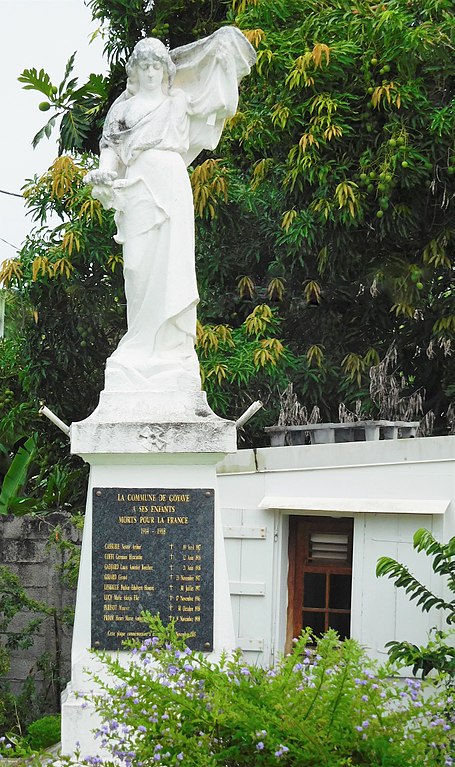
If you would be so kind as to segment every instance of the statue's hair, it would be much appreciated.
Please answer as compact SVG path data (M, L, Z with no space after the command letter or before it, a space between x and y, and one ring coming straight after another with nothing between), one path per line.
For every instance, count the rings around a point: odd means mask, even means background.
M161 63L167 75L168 85L168 89L171 88L176 72L176 68L169 54L167 47L159 40L155 38L144 38L137 43L126 65L126 72L128 77L127 90L132 93L136 93L138 88L137 66L140 62L147 61L157 61Z

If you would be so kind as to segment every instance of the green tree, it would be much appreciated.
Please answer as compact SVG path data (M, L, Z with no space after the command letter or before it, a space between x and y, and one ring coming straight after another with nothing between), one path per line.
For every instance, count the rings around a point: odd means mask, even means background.
M305 369L294 373L295 390L308 405L318 404L325 418L335 416L340 398L352 404L359 397L369 409L368 374L394 341L407 390L424 386L428 405L441 417L453 395L453 360L449 356L455 325L453 278L454 248L453 205L455 110L454 91L454 16L451 2L393 0L383 4L345 0L255 2L235 2L233 19L259 49L256 71L245 81L242 104L220 148L220 162L231 185L228 207L221 198L218 218L207 223L198 242L216 263L221 293L225 296L223 314L242 313L246 302L234 293L234 275L249 276L253 301L268 291L284 319L284 337L300 358L306 356L317 373L317 381L308 380ZM282 285L282 296L273 286Z

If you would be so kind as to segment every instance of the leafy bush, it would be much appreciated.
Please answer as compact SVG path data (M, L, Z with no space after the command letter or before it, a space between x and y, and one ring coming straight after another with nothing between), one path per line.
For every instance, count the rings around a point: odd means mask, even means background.
M30 746L33 750L41 750L60 742L61 723L61 719L60 715L48 715L31 723L28 728L27 741Z
M218 664L211 663L204 654L191 651L174 633L172 626L162 630L155 619L151 627L156 634L133 650L129 663L124 664L106 654L99 654L109 673L110 684L96 677L103 691L93 699L102 721L98 734L101 749L107 749L109 758L86 757L86 764L159 765L170 767L267 767L278 765L305 767L345 767L349 765L403 767L436 767L452 765L451 742L453 703L444 690L435 690L420 680L410 679L404 683L386 678L388 669L375 667L355 640L340 641L333 630L317 640L308 631L295 641L293 651L270 669L246 665L239 651L231 657L222 656Z
M27 757L27 761L29 766L33 763L30 759L34 752L42 751L59 742L60 741L61 721L60 715L48 715L34 721L29 725L27 735L10 732L0 737L0 759L5 756L18 759ZM38 760L36 764L41 764Z

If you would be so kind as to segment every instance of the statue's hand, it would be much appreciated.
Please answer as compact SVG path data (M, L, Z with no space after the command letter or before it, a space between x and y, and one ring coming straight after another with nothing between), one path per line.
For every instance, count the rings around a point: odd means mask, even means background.
M113 171L109 171L98 169L89 172L85 175L83 180L85 184L90 184L94 186L111 186L117 177L117 172Z
M104 209L109 209L113 207L113 202L114 198L112 185L118 174L114 171L108 171L97 169L86 174L84 178L84 183L92 185L92 197L100 201Z

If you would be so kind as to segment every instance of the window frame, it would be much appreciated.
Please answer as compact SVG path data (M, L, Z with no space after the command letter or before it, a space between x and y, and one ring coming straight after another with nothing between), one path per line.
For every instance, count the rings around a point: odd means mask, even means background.
M353 518L344 517L340 518L315 516L293 515L289 517L289 535L288 556L289 560L288 577L288 601L286 643L286 652L290 650L293 638L299 636L302 630L303 624L302 614L304 609L308 612L324 613L324 619L325 631L328 626L329 613L347 614L352 615L352 599L349 609L329 608L329 589L330 577L326 578L326 597L324 609L318 608L304 607L304 573L322 573L326 575L352 575L353 528L354 524ZM317 563L309 561L310 545L310 537L312 533L348 534L347 564L340 564L339 560L325 560Z

